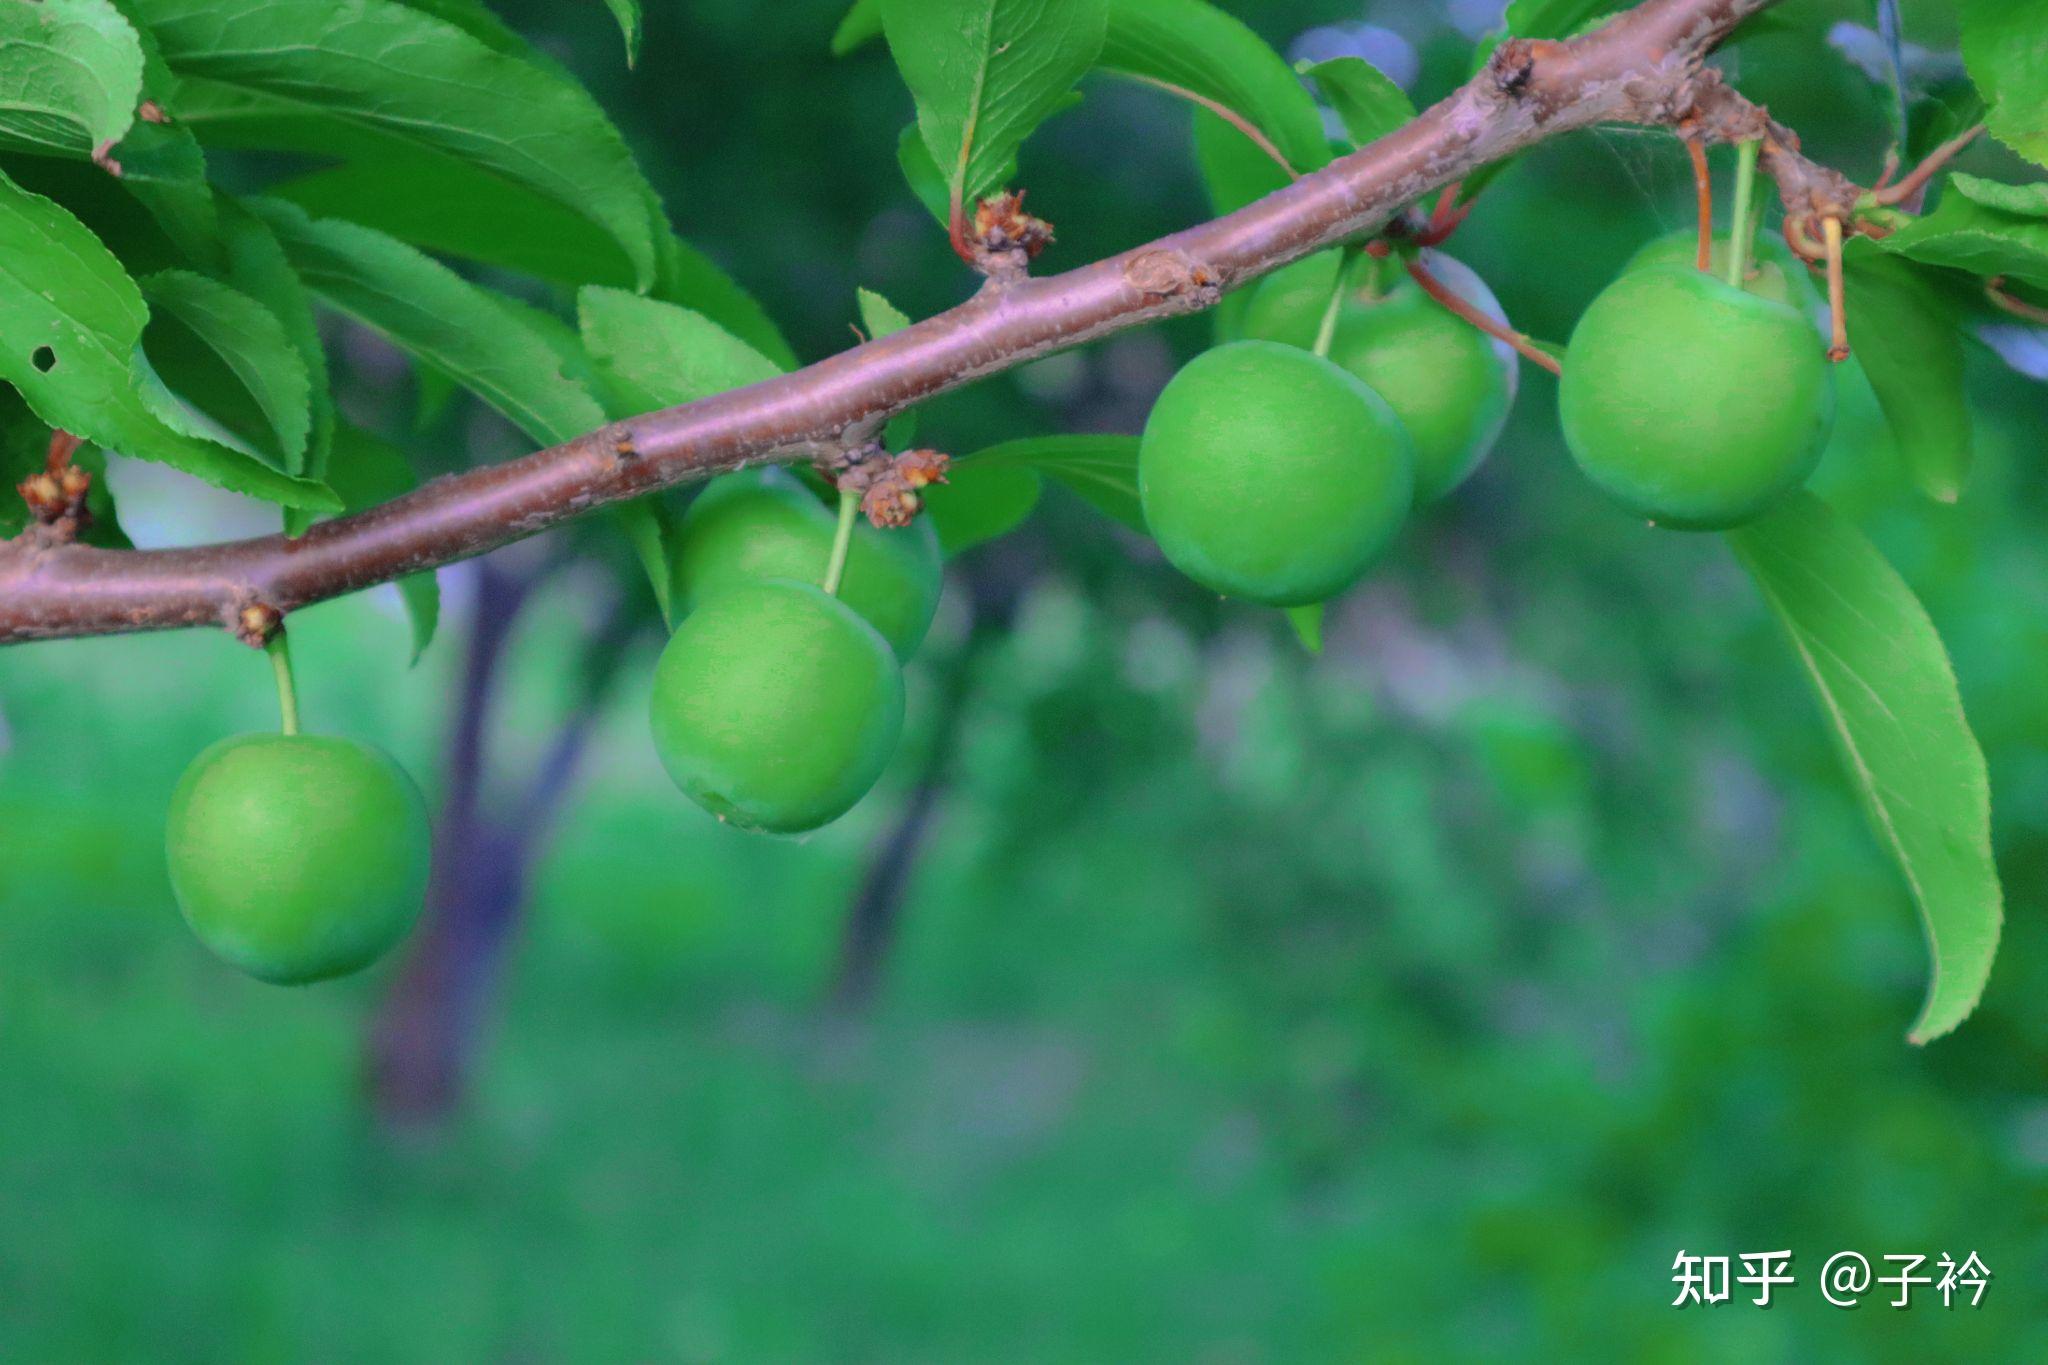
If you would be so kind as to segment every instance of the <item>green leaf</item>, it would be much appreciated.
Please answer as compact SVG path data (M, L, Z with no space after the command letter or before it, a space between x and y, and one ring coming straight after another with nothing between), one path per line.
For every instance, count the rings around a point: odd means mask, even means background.
M351 514L388 501L418 486L417 476L410 462L398 449L362 428L343 422L334 429L334 486ZM437 629L440 601L436 572L427 570L400 578L395 585L406 608L412 629L412 662L416 663L430 643Z
M1302 647L1312 655L1320 655L1324 647L1324 629L1325 607L1323 603L1312 603L1306 605L1281 609Z
M1957 500L1970 468L1973 446L1972 422L1964 380L1965 359L1959 307L1942 289L1909 264L1852 243L1844 271L1845 301L1851 347L1869 379L1915 483L1931 499L1951 503Z
M881 36L883 31L880 0L855 0L834 32L830 44L830 52L836 57L843 57Z
M1958 0L1962 53L1968 72L1989 105L1986 121L1992 135L2037 163L2048 164L2048 0Z
M1358 57L1345 57L1301 66L1302 72L1313 79L1326 100L1337 113L1354 145L1363 147L1408 123L1416 116L1414 105L1402 88L1374 66Z
M1541 39L1560 39L1573 36L1585 28L1590 21L1602 18L1626 6L1625 0L1514 0L1507 8L1504 21L1506 32L1511 36Z
M188 126L137 117L112 153L121 170L119 184L144 206L189 261L211 272L220 266L219 223L203 150ZM136 23L129 8L135 0L112 0L137 35L142 56L141 99L152 103L156 118L173 98L176 82L151 32Z
M142 94L143 54L137 32L107 0L44 0L34 3L0 3L0 145L46 154L86 158L97 148L118 142L131 126Z
M1019 148L1030 133L1061 107L1103 50L1108 0L881 0L881 16L891 53L915 100L922 140L948 186L949 202L969 206L1000 187Z
M606 418L595 397L565 374L555 348L502 301L412 247L359 224L309 218L293 206L270 200L251 200L250 205L273 230L305 284L330 305L379 332L420 362L434 367L494 408L541 445L559 444L601 426Z
M141 364L140 342L148 313L138 286L87 227L51 200L28 193L0 174L0 377L16 387L42 421L109 449L167 464L230 490L289 506L331 508L338 505L332 492L320 483L291 477L250 456L167 423L144 392L148 381Z
M202 410L274 466L290 474L303 474L311 420L310 382L304 364L280 320L257 300L221 282L183 270L168 270L139 281L152 315L143 342L153 365L179 395Z
M155 35L170 66L184 77L176 112L208 141L355 157L406 147L450 157L556 204L600 230L630 262L637 285L652 284L656 265L656 233L646 187L622 139L589 94L554 70L495 48L451 22L388 0L234 0L130 0Z
M628 68L636 66L641 45L643 24L639 0L605 0L621 31Z
M902 129L897 146L897 159L906 182L914 196L942 226L948 224L950 212L949 192L944 175L935 163L921 136L918 125L914 122ZM1014 173L1014 163L1005 173L1006 177Z
M1908 1036L1913 1043L1926 1043L1954 1029L1976 1007L1992 965L2003 919L2002 895L1991 849L1988 777L1983 756L1965 717L1949 659L1931 621L1906 584L1859 532L1812 495L1801 493L1758 521L1728 534L1729 542L1760 588L1815 688L1848 774L1878 835L1903 872L1920 910L1932 959L1932 977L1923 1007Z
M1949 267L1985 277L2003 276L2040 287L2048 287L2048 218L1993 206L1967 193L1946 194L1935 211L1881 240L1885 249L1929 264ZM1977 181L1973 187L1981 195L2025 204L2028 200L2001 193L2021 187L1992 187L1990 182Z
M578 293L578 318L583 342L605 379L622 417L682 404L764 380L782 372L779 366L701 314L687 309L602 286L589 286Z
M925 511L932 519L945 555L952 556L1013 530L1033 511L1042 490L1042 476L1028 465L970 457L951 464L945 484L931 486L922 491Z
M237 202L224 196L217 207L218 241L223 260L222 276L226 282L261 303L281 324L306 373L309 385L308 406L309 425L301 473L312 478L325 478L336 419L326 361L310 296L269 226ZM288 534L301 534L310 520L302 512L287 511L286 526Z
M1103 70L1169 86L1220 104L1261 130L1298 173L1318 169L1332 158L1319 111L1293 70L1266 42L1237 19L1203 0L1111 0L1108 28L1100 62Z
M1289 184L1290 176L1266 152L1221 118L1201 108L1194 111L1192 130L1195 159L1214 212L1221 214L1232 212Z
M865 288L858 288L857 301L862 322L870 338L878 338L890 335L910 325L911 319L881 295ZM883 438L886 447L898 451L908 448L914 440L917 424L917 413L912 410L898 414L887 423Z
M2048 182L2035 182L2019 185L2006 184L1961 172L1954 172L1947 178L1948 189L1982 206L2007 213L2030 218L2048 218Z
M703 314L784 369L796 368L799 359L762 305L701 251L672 232L663 237L658 276L652 297Z
M1023 438L992 446L966 458L968 463L1009 464L1032 468L1060 482L1104 513L1142 535L1146 532L1136 481L1138 437L1121 435L1084 434Z

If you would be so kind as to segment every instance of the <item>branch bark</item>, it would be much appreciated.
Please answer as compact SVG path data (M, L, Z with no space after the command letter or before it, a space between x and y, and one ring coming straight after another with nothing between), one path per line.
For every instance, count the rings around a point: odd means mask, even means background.
M488 551L603 506L753 463L817 458L871 441L890 416L942 392L1148 321L1208 308L1228 290L1322 248L1375 232L1407 205L1479 168L1555 135L1602 122L1675 125L1711 94L1715 117L1700 122L1710 131L1740 123L1745 106L1700 62L1737 24L1775 0L1648 0L1590 34L1568 42L1507 41L1472 82L1388 136L1232 214L1055 277L989 283L963 304L919 324L762 383L614 424L527 457L443 478L379 507L317 525L297 540L276 536L191 548L123 552L64 542L34 528L0 546L0 642L208 625L232 628L243 609L261 605L282 612ZM1784 187L1805 163L1784 150L1773 170Z

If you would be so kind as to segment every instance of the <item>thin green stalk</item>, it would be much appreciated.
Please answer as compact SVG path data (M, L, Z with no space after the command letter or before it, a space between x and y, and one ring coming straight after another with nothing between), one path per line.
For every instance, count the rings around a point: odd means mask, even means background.
M273 665L279 701L282 733L288 736L298 735L300 728L295 683L289 648L285 631L281 627L273 632L265 647Z
M1358 254L1357 249L1346 247L1340 255L1334 288L1324 311L1313 347L1313 352L1317 357L1328 358L1342 305Z
M823 589L828 595L837 596L843 579L860 502L860 496L849 487L842 486L839 491L838 515L835 536L822 585Z
M1752 205L1755 199L1756 177L1761 141L1753 139L1738 143L1738 161L1734 204L1731 219L1731 240L1726 281L1737 289L1743 287L1748 268L1751 243L1755 225L1752 219Z

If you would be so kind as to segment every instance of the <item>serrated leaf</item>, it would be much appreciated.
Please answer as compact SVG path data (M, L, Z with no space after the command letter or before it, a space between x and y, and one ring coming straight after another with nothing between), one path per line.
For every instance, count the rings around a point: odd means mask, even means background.
M969 457L952 463L946 484L936 484L922 491L925 513L931 517L945 555L954 556L1014 529L1035 509L1043 484L1038 470L1022 464Z
M600 427L606 418L596 398L565 374L554 348L500 300L410 246L360 224L309 218L291 204L261 199L248 202L275 234L306 286L330 305L379 332L422 363L433 366L487 403L538 443L550 446Z
M1400 86L1371 64L1358 57L1344 57L1303 66L1302 71L1313 79L1324 98L1338 115L1354 145L1362 147L1403 126L1415 117L1415 106Z
M1237 19L1203 0L1111 0L1107 32L1099 64L1104 70L1170 86L1220 104L1259 129L1297 172L1304 173L1327 164L1332 155L1315 103L1287 63L1266 42Z
M301 472L308 477L325 478L336 419L325 353L320 340L311 298L269 226L237 202L223 195L215 212L224 280L259 302L281 323L308 379L308 432ZM299 511L286 512L286 533L301 534L311 518Z
M1851 347L1865 371L1916 485L1929 497L1942 502L1955 502L1966 479L1972 459L1973 431L1965 385L1961 311L1949 297L1912 266L1852 242L1844 270L1845 302Z
M1133 436L1102 434L1078 434L1023 438L991 446L967 458L970 462L1019 465L1037 470L1072 490L1105 514L1143 535L1147 533L1139 500L1136 473L1139 438Z
M180 269L148 275L139 282L152 314L143 341L154 367L187 402L194 404L273 465L290 474L303 474L310 426L310 383L304 364L280 320L255 298L218 281Z
M1953 1030L1977 1006L1992 964L2003 919L2002 894L1991 848L1988 776L1983 756L1965 718L1950 661L1930 619L1905 583L1861 533L1812 495L1801 492L1763 518L1727 535L1731 546L1757 583L1812 682L1849 777L1880 840L1898 863L1920 911L1932 960L1930 988L1908 1038L1922 1044Z
M189 262L211 272L220 266L219 224L203 151L191 130L183 124L156 121L174 98L175 77L164 60L153 35L137 21L129 8L135 0L112 0L137 36L142 56L141 98L152 106L152 118L138 115L112 153L121 170L120 185L147 209Z
M1305 605L1282 609L1297 639L1305 650L1313 655L1320 655L1324 647L1324 629L1325 607L1323 603L1312 603Z
M881 36L883 31L880 6L880 0L855 0L836 29L830 41L830 52L836 57L843 57Z
M2035 182L2021 185L2007 184L1960 172L1950 174L1947 183L1948 189L1984 207L2027 218L2048 218L2048 182Z
M138 34L108 0L44 0L34 3L0 3L0 145L46 154L83 157L122 138L133 121L142 93L143 55Z
M93 234L69 212L0 175L0 377L16 387L42 421L124 454L164 463L233 491L289 506L331 508L338 505L332 492L320 483L291 477L250 456L168 424L146 396L140 344L148 313L138 286Z
M417 486L418 479L411 463L398 449L373 434L348 422L337 425L333 440L333 482L351 514L393 499ZM440 599L437 576L432 569L399 578L395 584L408 615L412 631L412 662L416 663L434 637L438 622Z
M1038 126L1060 108L1103 50L1108 0L881 0L881 17L891 53L915 101L922 140L948 186L949 203L968 207L999 188L1020 146Z
M755 383L780 373L782 368L698 312L598 285L578 292L578 319L584 345L601 371L624 416L666 408Z
M1964 193L1947 193L1935 211L1881 240L1884 249L1932 265L1944 266L1987 277L2003 276L2040 287L2048 287L2048 218L2003 210ZM1977 183L1978 193L1995 194L1986 181Z
M1992 135L2037 163L2048 164L2048 0L1957 0L1962 52L1968 72L1989 105L1986 121Z
M357 158L405 146L453 159L549 200L600 230L630 262L636 285L653 283L657 251L646 186L623 141L588 93L553 69L498 49L445 19L387 0L229 0L130 0L155 35L170 66L184 78L176 112L206 140Z

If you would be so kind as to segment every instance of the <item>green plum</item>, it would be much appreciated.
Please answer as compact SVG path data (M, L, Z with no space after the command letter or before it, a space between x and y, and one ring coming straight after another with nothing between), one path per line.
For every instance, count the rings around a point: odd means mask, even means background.
M1813 321L1792 306L1728 284L1689 265L1666 264L1626 272L1591 303L1574 330L1564 362L1559 399L1563 434L1575 461L1593 482L1624 505L1660 525L1684 529L1727 529L1755 517L1780 496L1806 482L1825 447L1834 416L1833 377Z
M1743 286L1749 291L1796 308L1809 307L1815 299L1805 270L1787 248L1759 237ZM1697 269L1697 232L1683 229L1651 240L1638 250L1623 267L1623 273L1663 265L1682 265ZM1712 274L1723 279L1728 265L1729 238L1717 235L1712 246Z
M676 630L655 668L650 711L655 748L669 775L690 799L722 820L750 830L795 834L825 825L852 807L872 787L892 755L902 726L905 702L902 672L885 638L853 609L808 581L741 579L703 597Z
M1512 347L1462 320L1405 277L1377 299L1355 294L1342 304L1328 357L1380 393L1410 434L1415 450L1415 499L1418 505L1443 497L1465 481L1489 453L1505 425L1518 385L1518 362ZM1507 318L1485 283L1463 264L1437 253L1425 262L1430 272L1461 298L1504 326Z
M1306 349L1312 348L1336 283L1341 252L1323 251L1294 262L1268 274L1253 287L1235 322L1235 338L1276 341Z
M1191 361L1166 385L1147 420L1140 444L1138 484L1147 525L1170 562L1191 578L1220 593L1280 607L1323 601L1354 582L1391 541L1412 502L1415 463L1411 439L1385 401L1358 377L1305 350L1271 341L1247 340L1217 346Z
M735 582L772 577L817 582L823 578L834 538L836 517L796 479L776 471L727 475L711 483L690 507L676 529L671 546L672 588L679 615L691 611L700 600ZM884 635L900 660L910 659L922 641L936 612L942 586L942 561L938 539L928 517L918 517L908 528L884 530L862 522L856 526L840 591L840 598Z
M190 927L214 953L254 977L278 984L306 983L351 973L376 960L409 932L423 905L430 860L429 818L419 789L393 758L375 746L340 737L259 733L224 739L205 750L188 767L174 791L167 820L166 848L173 893Z

